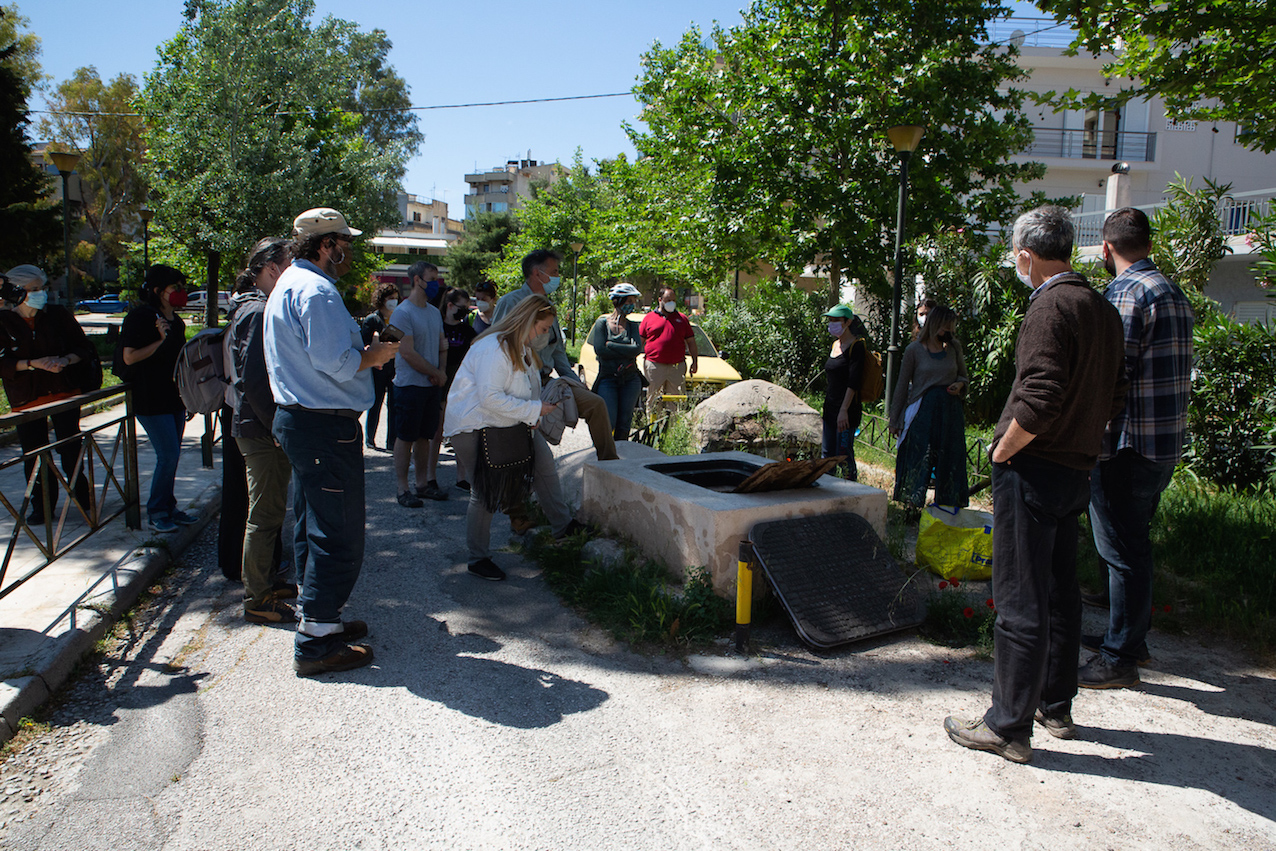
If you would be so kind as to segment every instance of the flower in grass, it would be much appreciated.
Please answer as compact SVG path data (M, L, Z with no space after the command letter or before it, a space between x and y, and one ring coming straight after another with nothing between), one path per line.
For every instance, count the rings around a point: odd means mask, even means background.
M989 598L986 600L986 604L989 609L995 609L995 604L993 598Z
M1166 613L1170 613L1172 611L1172 607L1171 604L1165 604L1163 607L1163 611Z
M949 584L954 588L960 587L960 581L955 577L950 577L948 580Z
M973 617L975 613L973 607L966 607L963 611L964 616L967 618Z
M938 589L942 590L947 588L949 583L945 580L941 580L938 585Z

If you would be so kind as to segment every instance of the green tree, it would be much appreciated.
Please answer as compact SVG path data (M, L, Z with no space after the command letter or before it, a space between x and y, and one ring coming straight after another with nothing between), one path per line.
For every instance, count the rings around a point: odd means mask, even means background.
M175 37L161 46L157 69L147 76L141 100L149 156L146 169L157 203L156 224L190 253L206 255L209 291L230 280L234 270L221 271L221 255L228 252L235 259L263 234L287 234L294 216L311 205L340 208L354 227L372 233L399 220L394 198L406 164L419 140L414 118L405 123L386 122L382 113L370 121L353 109L376 101L379 89L406 94L406 87L381 56L351 55L367 46L354 24L330 18L312 26L312 0L187 0L187 21ZM374 32L373 39L388 50L389 41Z
M38 64L39 40L33 34L22 32L27 20L16 13L17 6L0 7L0 269L26 263L36 263L51 270L62 266L50 262L61 243L61 213L48 202L49 181L45 173L33 164L27 130L30 120L27 103L32 87L43 77Z
M1267 0L1180 0L1171 4L1148 0L1036 0L1040 8L1078 31L1070 51L1112 55L1104 65L1104 75L1122 83L1118 95L1084 97L1074 90L1064 93L1065 102L1091 106L1159 95L1165 102L1168 116L1179 120L1234 121L1243 127L1242 141L1250 147L1269 152L1276 149L1276 16Z
M453 285L470 290L489 277L489 269L503 258L506 247L518 232L518 223L511 212L480 212L465 221L465 232L461 239L448 250L446 261Z
M94 67L76 69L71 78L60 83L49 95L50 114L40 121L40 133L63 148L79 152L82 156L76 170L80 176L85 221L94 234L91 273L99 282L107 276L107 264L117 265L123 255L124 244L134 238L141 226L136 213L144 202L146 189L141 170L145 149L142 142L142 120L132 114L138 90L137 81L132 75L122 73L107 83L103 81Z
M1203 189L1194 188L1191 180L1176 173L1175 179L1165 188L1169 203L1156 211L1152 223L1155 236L1152 258L1164 274L1184 287L1195 303L1200 301L1214 265L1232 250L1226 243L1220 216L1220 203L1230 190L1230 184L1220 185L1205 178Z
M1012 85L1025 76L1015 61L1016 48L988 44L987 23L1011 14L1000 2L965 0L926 4L889 0L758 0L744 14L741 26L714 29L708 44L693 28L673 50L657 45L643 57L643 72L636 89L648 130L632 137L641 154L658 159L662 175L694 175L707 189L710 216L667 225L692 229L691 238L710 241L734 265L751 254L771 260L785 276L813 263L829 269L834 299L846 274L877 293L885 293L894 232L898 167L884 131L897 124L921 124L928 129L911 167L910 232L917 235L969 223L980 228L1006 221L1018 204L1016 184L1042 175L1042 165L1008 161L1031 141L1030 124L1021 109L1025 96Z

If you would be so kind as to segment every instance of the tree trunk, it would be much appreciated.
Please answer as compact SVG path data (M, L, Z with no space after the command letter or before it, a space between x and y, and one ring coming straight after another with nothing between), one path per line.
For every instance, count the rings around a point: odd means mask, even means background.
M207 265L206 306L205 323L206 327L217 327L219 323L218 315L219 307L219 299L218 284L221 255L219 251L209 250L207 255L208 261Z

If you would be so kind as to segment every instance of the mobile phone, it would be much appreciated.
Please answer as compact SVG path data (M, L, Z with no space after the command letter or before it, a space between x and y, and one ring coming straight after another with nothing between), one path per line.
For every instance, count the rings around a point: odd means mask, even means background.
M403 339L405 333L393 324L389 324L381 334L379 338L381 342L396 343Z

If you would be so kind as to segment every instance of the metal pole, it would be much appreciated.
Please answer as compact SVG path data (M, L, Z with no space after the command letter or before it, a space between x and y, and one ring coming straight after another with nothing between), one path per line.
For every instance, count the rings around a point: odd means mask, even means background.
M574 253L574 271L571 328L571 341L574 346L576 340L576 336L578 305L577 301L578 279L578 272L579 250Z
M72 280L71 247L69 221L69 181L70 171L61 171L63 194L64 244L66 268L66 291L65 295L67 304L71 304Z
M908 177L908 164L912 152L900 151L900 168L895 251L890 342L887 351L887 372L885 382L885 411L890 412L899 364L900 314L903 266L903 248L905 236L906 208Z
M149 221L145 219L143 220L144 238L144 270L149 269Z

